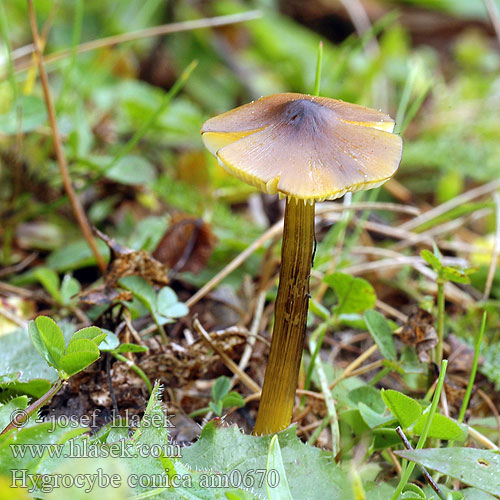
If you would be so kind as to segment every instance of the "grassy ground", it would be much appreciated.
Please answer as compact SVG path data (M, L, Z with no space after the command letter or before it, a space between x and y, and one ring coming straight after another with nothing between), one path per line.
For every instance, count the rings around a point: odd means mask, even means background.
M11 471L25 469L37 475L72 472L56 456L22 461L12 456L10 443L69 443L77 431L60 418L90 418L91 441L105 447L128 433L108 423L119 414L129 416L131 447L166 441L166 433L147 434L141 417L161 414L160 399L173 418L167 439L187 446L183 459L171 455L110 461L100 455L104 469L128 476L138 468L146 474L168 470L187 483L160 490L128 484L126 488L102 488L103 498L294 498L385 499L448 498L485 499L499 497L497 451L500 440L500 314L500 254L499 141L500 67L498 3L473 1L280 2L126 0L119 2L37 0L31 13L28 2L0 0L0 403L0 428L8 427L13 411L35 410L59 420L56 440L51 440L40 421L0 436L0 498L28 498L24 488L11 497ZM396 176L381 188L318 204L307 335L293 419L299 440L287 430L278 439L251 437L268 355L279 266L283 203L229 176L202 146L200 128L207 118L264 95L282 92L313 93L319 40L324 43L320 95L380 109L396 119L396 131L404 138L403 158ZM238 469L242 479L249 470L278 471L280 488L239 481L219 489L202 485L205 470L224 474ZM62 359L74 331L94 325L98 329L81 332L78 360ZM31 323L31 345L27 324L37 316L51 317L60 325ZM66 498L67 490L55 487L47 498ZM40 478L30 498L44 498ZM49 391L45 406L28 407ZM93 474L100 462L86 465ZM40 35L33 46L35 23Z

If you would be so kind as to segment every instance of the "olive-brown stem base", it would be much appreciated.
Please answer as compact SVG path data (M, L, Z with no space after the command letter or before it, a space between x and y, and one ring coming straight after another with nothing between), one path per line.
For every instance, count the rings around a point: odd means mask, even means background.
M292 199L287 201L285 212L281 265L278 292L275 307L275 320L269 358L265 376L256 424L253 432L256 436L274 433L284 429L290 425L294 403L305 335L309 295L309 278L311 269L314 240L314 219L315 205Z

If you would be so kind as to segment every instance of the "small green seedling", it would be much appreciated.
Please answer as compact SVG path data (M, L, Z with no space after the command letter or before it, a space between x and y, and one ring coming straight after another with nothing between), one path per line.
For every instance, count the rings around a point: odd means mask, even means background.
M51 318L44 316L39 316L35 320L30 322L28 327L31 340L34 346L50 366L54 367L58 372L61 380L66 380L73 375L81 371L97 360L100 356L99 345L105 338L107 334L100 329L94 326L81 329L72 336L67 345L64 338L61 328Z
M47 404L69 378L83 370L98 359L100 355L99 345L108 334L94 326L81 329L74 333L67 344L61 329L54 320L45 316L40 316L29 322L28 329L31 340L35 348L50 366L57 370L59 377L52 387L42 396L30 405L13 419L0 433L4 434L15 428L19 428L28 418L39 410L43 405Z
M438 298L438 309L437 324L438 342L435 353L435 362L439 365L443 357L444 327L444 318L445 300L444 287L447 282L453 282L463 284L469 284L470 280L469 275L475 272L478 269L472 268L459 269L455 267L447 266L443 265L442 260L442 256L437 246L434 243L434 249L433 253L425 249L421 251L421 256L436 273L437 292Z
M145 383L151 395L153 388L151 383L145 372L130 359L129 359L122 355L125 353L143 353L148 351L148 347L130 343L124 343L120 344L118 337L113 333L106 330L107 336L99 346L99 349L103 352L108 352L117 359L127 364L131 369L137 373Z
M167 337L163 325L174 322L174 318L178 318L187 315L189 310L185 304L179 301L174 291L169 287L163 287L157 294L151 285L145 280L138 276L128 276L119 280L119 284L125 289L130 291L133 295L146 309L152 316L164 341L167 342ZM134 310L133 304L127 303L128 309ZM141 311L136 309L136 314L140 315Z
M73 304L75 300L73 297L81 291L81 285L77 280L68 274L64 276L63 280L61 282L57 273L52 269L45 267L39 267L34 271L34 275L46 290L57 303L62 306L69 306Z
M211 410L218 416L221 416L224 408L235 407L239 408L244 406L245 402L242 396L238 393L234 391L230 391L231 380L226 376L222 376L217 378L212 387L212 401L210 401L209 406L192 412L189 416L192 418L206 413Z

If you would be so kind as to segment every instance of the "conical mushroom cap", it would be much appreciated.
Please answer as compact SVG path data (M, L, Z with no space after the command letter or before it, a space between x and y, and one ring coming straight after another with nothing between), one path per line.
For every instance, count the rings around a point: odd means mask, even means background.
M307 200L335 199L350 191L356 191L377 187L393 176L401 160L402 140L398 135L393 134L394 120L382 112L337 100L294 93L283 93L264 97L207 120L201 130L204 145L218 158L220 164L232 174L267 193Z

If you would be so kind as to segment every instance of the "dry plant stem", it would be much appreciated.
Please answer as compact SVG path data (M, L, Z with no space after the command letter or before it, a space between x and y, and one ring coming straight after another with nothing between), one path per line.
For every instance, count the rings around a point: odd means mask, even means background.
M43 406L49 402L52 398L67 381L57 380L57 382L41 397L37 400L31 404L24 410L18 413L14 419L0 432L0 435L4 434L8 432L13 429L22 427L25 420Z
M236 269L254 252L264 244L264 243L280 233L282 228L282 221L279 221L272 226L260 237L256 240L242 252L222 270L208 282L195 294L191 298L186 301L186 305L190 308L206 295L222 281L227 276Z
M500 179L496 179L488 183L468 191L436 207L405 223L400 225L397 229L402 229L408 231L410 231L435 218L446 213L454 208L481 196L488 194L500 188Z
M106 265L103 258L99 252L92 234L92 231L73 188L59 133L53 104L50 92L47 74L44 67L35 12L33 4L33 0L28 0L29 11L31 28L34 41L34 47L39 69L50 125L52 130L55 153L60 170L65 190L70 200L73 212L85 238L91 249L95 257L100 270L104 273L106 269Z
M15 314L4 308L0 306L0 316L2 316L11 322L14 323L20 327L24 328L27 327L28 323L22 319L17 317Z
M250 330L246 345L238 366L241 371L245 370L251 357L257 339L257 335L259 328L265 303L266 293L265 291L261 291L257 298L254 317ZM236 384L238 378L235 374L231 382L231 388Z
M282 430L290 424L293 408L304 341L309 295L309 278L311 269L314 240L314 223L315 205L292 199L287 201L285 210L280 277L275 309L275 319L271 347L254 434L258 435L269 434Z
M114 46L118 44L135 41L141 39L148 38L198 29L229 25L253 20L262 17L262 12L258 10L253 10L242 13L215 17L167 24L148 28L132 32L108 37L83 43L77 47L76 52L79 54L102 48ZM44 63L52 63L72 55L74 49L70 48L50 55L44 59ZM20 71L27 69L30 65L19 65L15 70ZM29 46L25 46L25 51L18 55L22 57L29 53Z
M500 447L500 416L499 412L494 403L489 396L480 389L477 389L477 393L483 400L490 409L494 415L497 423L497 436L498 441L497 442ZM461 421L459 415L459 422L462 423L463 419L463 417Z
M248 376L245 372L241 371L234 361L222 350L218 346L215 342L213 342L210 336L200 323L198 319L194 319L193 325L196 330L201 336L204 340L221 358L224 363L242 382L246 386L255 393L259 392L260 390L259 386L254 382L252 378Z
M500 15L496 4L494 0L484 0L485 5L489 16L495 31L499 43L500 45Z
M446 498L443 494L434 480L425 467L421 466L421 470L425 478L434 491L436 492L441 499L446 500ZM396 430L404 445L407 450L414 450L407 438L404 432L399 425Z
M359 356L351 363L348 365L340 377L339 377L332 382L329 388L330 390L334 388L340 381L351 376L351 373L356 369L367 359L378 350L378 344L373 344L372 346Z
M397 475L400 475L402 471L401 465L396 457L393 452L392 449L388 448L387 451L390 459L395 469Z
M468 429L469 436L473 439L478 443L484 446L485 448L497 451L499 450L499 447L496 445L485 436L472 427L466 424Z

